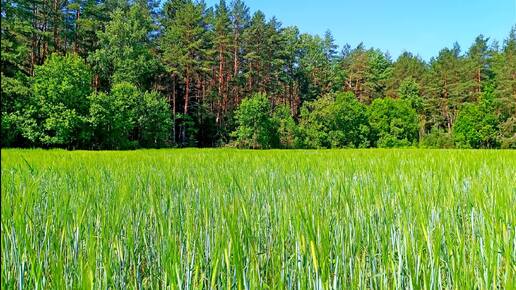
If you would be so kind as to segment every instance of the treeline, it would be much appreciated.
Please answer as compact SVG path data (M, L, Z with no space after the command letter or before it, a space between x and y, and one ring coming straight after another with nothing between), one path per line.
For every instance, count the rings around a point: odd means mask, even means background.
M247 6L240 0L208 7L203 3L190 0L169 0L161 5L155 0L1 0L1 40L2 146L101 149L121 149L147 147L192 146L206 147L227 145L255 148L395 147L402 146L485 148L516 148L516 25L502 44L480 35L467 50L461 51L458 45L443 49L428 62L406 51L394 61L387 53L361 44L354 48L346 45L339 51L329 31L323 37L302 33L295 27L283 27L276 18L267 19L260 10L251 15Z

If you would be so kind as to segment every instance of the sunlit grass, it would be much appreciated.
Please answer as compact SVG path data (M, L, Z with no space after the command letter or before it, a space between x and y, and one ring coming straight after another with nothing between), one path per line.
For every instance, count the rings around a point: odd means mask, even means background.
M153 150L122 152L106 152L23 150L2 150L1 289L111 288L200 289L232 288L241 289L286 288L303 289L449 289L516 289L516 151L402 150L252 151L190 149L186 150Z

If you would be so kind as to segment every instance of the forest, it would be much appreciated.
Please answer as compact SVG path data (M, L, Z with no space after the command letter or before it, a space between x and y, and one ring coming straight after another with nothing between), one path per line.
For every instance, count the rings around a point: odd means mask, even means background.
M304 33L294 26L283 27L279 19L269 17L260 11L252 13L243 1L220 2L212 8L201 1L183 0L154 1L140 0L1 0L1 81L2 147L32 147L78 149L122 149L178 147L298 148L358 148L381 147L468 148L516 148L516 25L508 28L507 39L495 40L480 34L466 50L456 44L440 51L427 62L412 52L404 52L396 60L382 50L363 45L338 47L330 31L321 36Z

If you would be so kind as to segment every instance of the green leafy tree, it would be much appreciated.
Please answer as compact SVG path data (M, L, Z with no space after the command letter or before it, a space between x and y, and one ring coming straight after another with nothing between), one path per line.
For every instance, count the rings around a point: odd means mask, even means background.
M34 121L32 123L37 125L24 130L25 137L33 142L49 146L60 146L71 147L80 146L89 142L89 135L86 124L88 116L89 104L87 96L91 93L91 73L87 65L78 56L72 55L61 56L53 55L46 60L44 65L36 67L33 83L33 90L34 96L31 104L27 107L26 111Z
M242 0L232 0L230 7L230 16L232 32L232 58L233 62L232 71L233 71L231 84L232 84L231 92L235 105L239 104L242 96L243 85L245 82L242 70L243 55L244 39L243 37L244 31L248 25L250 20L249 9Z
M369 65L369 69L367 73L367 77L364 86L365 84L366 93L371 100L384 97L388 79L392 73L391 61L389 56L378 49L371 49L368 51Z
M277 135L274 122L271 117L272 109L269 100L265 94L258 93L248 98L244 99L237 110L235 116L238 127L232 134L236 139L237 145L240 147L258 149L266 149L271 148L274 146L277 139Z
M195 128L190 127L194 123L191 115L191 98L194 92L199 95L203 92L193 91L195 80L200 81L209 70L210 62L206 60L208 55L207 44L205 10L204 3L195 3L190 0L180 1L172 0L166 2L164 6L164 15L162 22L164 28L159 41L162 52L162 61L172 80L172 96L174 117L175 123L179 124L179 142L181 146L191 144L190 140L194 137ZM182 108L180 111L181 115L176 115L176 108L179 104L178 100L182 95ZM182 91L177 84L181 81Z
M346 52L340 60L340 67L344 70L343 75L345 76L344 85L345 90L353 92L361 102L368 104L375 98L379 98L384 96L388 80L392 72L391 63L390 59L378 49L372 49L366 50L362 43L354 49Z
M315 101L306 103L301 112L300 131L298 143L301 147L312 148L356 147L367 147L369 143L368 139L369 135L369 128L367 116L366 106L360 103L353 94L349 93L329 94L322 97Z
M268 28L264 13L260 11L255 12L250 21L248 28L244 30L243 39L244 37L244 55L243 57L245 70L244 74L246 81L246 90L248 93L257 92L265 93L267 91L266 87L265 78L268 72L267 67L268 63L271 61L268 48L270 37Z
M311 101L320 96L333 92L337 85L334 67L333 43L328 39L323 39L320 37L307 34L301 34L298 43L299 48L298 57L299 72L297 74L299 79L300 93L301 101Z
M411 107L410 103L404 100L385 98L374 100L368 111L369 122L371 129L373 145L380 147L388 147L411 146L418 140L418 119L416 111Z
M22 111L29 102L32 93L30 89L30 78L27 76L32 73L29 60L30 54L30 35L32 31L30 20L32 14L30 9L31 3L28 1L8 1L2 0L1 5L1 51L0 55L1 69L1 114L2 119L1 134L2 135L1 142L2 146L13 146L24 145L21 136L22 125L24 118L22 115Z
M89 98L91 103L89 121L93 130L93 143L95 148L118 149L124 149L142 147L162 147L170 145L170 137L172 124L168 105L165 99L155 92L148 92L142 93L132 83L122 82L114 85L110 93L98 93L92 94Z
M216 57L217 67L216 72L217 86L217 94L220 99L218 109L222 111L219 115L226 113L230 105L229 92L227 83L230 79L232 72L232 45L231 22L228 8L224 0L221 0L216 7L214 16L212 21L214 26L213 45L216 50ZM218 121L223 121L223 119L219 117Z
M149 35L153 29L152 19L149 11L145 6L139 5L132 5L128 12L117 8L111 15L111 19L106 25L105 31L99 30L98 35L100 48L95 51L90 57L90 61L94 64L94 70L104 79L108 80L112 84L123 82L130 82L135 84L142 88L149 88L150 81L157 69L157 62L150 52L150 42Z
M489 38L485 38L482 34L476 38L474 43L469 49L466 54L462 68L464 71L464 81L463 79L464 92L466 95L466 101L471 102L478 101L483 91L484 86L491 80L492 74L492 52L488 44Z
M512 116L514 117L510 117L501 123L499 125L498 140L501 146L501 148L506 149L516 149L516 116Z
M493 104L494 95L488 91L483 94L482 98L478 104L474 103L469 103L463 106L454 125L453 130L454 140L458 148L493 148L498 146L498 140L497 135L499 123L499 119L496 114Z
M399 87L398 91L398 95L400 99L408 102L412 108L416 111L418 115L419 129L419 136L421 137L425 135L426 125L426 119L427 117L424 110L424 100L421 94L421 88L417 81L409 77L402 81Z
M280 73L279 77L283 83L285 87L281 94L284 102L288 104L292 113L297 116L301 102L300 81L301 69L298 61L300 57L300 43L299 28L291 26L285 28L280 31L281 44L281 50L279 53L282 59L282 68L279 69Z
M170 142L172 123L169 107L166 101L162 96L155 92L145 92L145 93L139 95L141 96L138 103L137 118L137 123L139 135L138 138L139 146L148 148L149 147L159 148L169 146Z
M128 83L120 83L114 85L110 93L108 94L101 92L92 94L89 98L91 103L89 120L93 130L93 140L92 144L94 148L113 149L123 149L136 147L135 142L131 142L130 138L130 134L135 126L136 120L136 109L139 93L134 86Z
M492 68L494 75L493 81L494 87L494 106L500 121L498 139L502 148L516 148L516 60L516 24L512 28L500 51L495 51L492 60Z
M398 94L400 99L405 100L419 113L423 108L423 100L420 94L420 87L418 83L414 80L409 77L401 82L400 86L398 90Z
M297 130L297 126L293 118L291 113L291 109L286 105L278 105L274 110L273 117L273 121L277 130L279 146L281 148L295 148L295 143Z

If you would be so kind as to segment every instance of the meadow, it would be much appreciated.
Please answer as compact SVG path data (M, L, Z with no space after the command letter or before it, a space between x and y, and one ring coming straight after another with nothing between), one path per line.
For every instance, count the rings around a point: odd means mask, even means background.
M227 149L201 149L114 151L81 151L9 149L1 151L1 289L8 289L301 289L516 289L516 151L484 150L428 150L408 149L251 151Z

